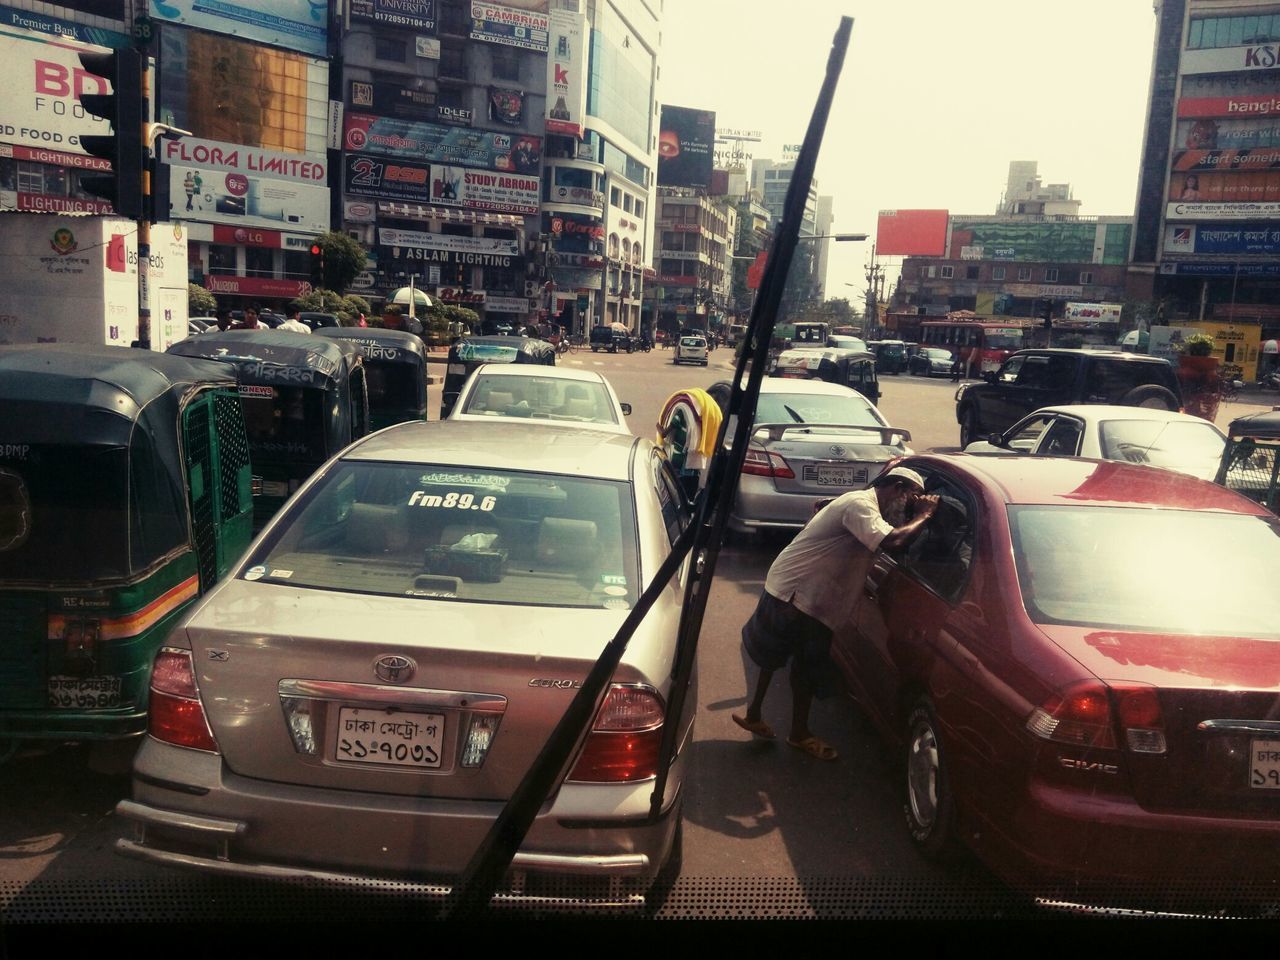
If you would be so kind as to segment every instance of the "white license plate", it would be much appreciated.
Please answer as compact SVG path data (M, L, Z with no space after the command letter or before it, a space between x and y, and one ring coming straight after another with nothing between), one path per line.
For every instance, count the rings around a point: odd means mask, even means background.
M49 705L54 708L83 709L107 709L119 706L122 680L120 676L75 677L55 675L48 678L47 688Z
M1251 743L1249 783L1251 787L1262 789L1280 789L1280 740L1271 740L1253 739Z
M858 483L865 483L867 476L866 469L840 466L817 466L817 485L822 486L852 486Z
M338 726L334 759L340 762L407 766L421 768L440 768L445 719L444 715L343 707L339 709Z

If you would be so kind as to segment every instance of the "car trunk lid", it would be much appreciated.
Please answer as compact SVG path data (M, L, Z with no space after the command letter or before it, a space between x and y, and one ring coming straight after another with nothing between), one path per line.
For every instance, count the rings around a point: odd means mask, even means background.
M910 438L908 432L894 428L861 427L833 424L766 425L753 433L753 446L783 457L794 476L788 477L774 470L773 481L778 492L823 496L825 492L835 495L851 490L864 488L878 476L888 462L906 452L898 441Z
M1142 633L1046 624L1039 628L1095 675L1113 687L1129 684L1147 685L1156 689L1165 743L1164 753L1134 751L1119 724L1116 734L1126 762L1135 799L1147 809L1236 816L1280 816L1280 651L1280 639Z
M456 799L505 799L531 764L594 662L625 616L625 611L472 604L437 600L362 596L235 581L224 586L217 601L188 624L201 695L216 740L229 768L246 777L329 788ZM637 668L624 660L616 679L646 682ZM493 738L478 764L475 748L487 730ZM261 624L281 624L280 631L263 631Z

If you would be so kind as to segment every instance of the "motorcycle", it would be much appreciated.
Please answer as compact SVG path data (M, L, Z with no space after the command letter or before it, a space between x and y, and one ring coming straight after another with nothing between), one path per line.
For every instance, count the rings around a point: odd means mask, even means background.
M644 352L650 352L653 347L652 339L646 335L639 338L638 345L639 349Z
M1264 375L1259 380L1260 389L1280 392L1280 371L1274 371Z

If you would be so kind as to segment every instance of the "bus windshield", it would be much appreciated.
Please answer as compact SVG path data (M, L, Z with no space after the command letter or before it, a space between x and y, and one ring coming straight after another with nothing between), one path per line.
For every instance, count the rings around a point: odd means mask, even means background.
M986 328L985 333L985 348L995 350L1008 350L1015 351L1021 349L1023 344L1023 330L1016 328Z

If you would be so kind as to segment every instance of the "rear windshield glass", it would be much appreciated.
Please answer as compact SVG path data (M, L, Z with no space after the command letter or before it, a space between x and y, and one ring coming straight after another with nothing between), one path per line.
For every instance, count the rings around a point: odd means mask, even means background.
M1099 430L1101 451L1104 458L1164 467L1211 479L1216 472L1225 444L1225 438L1209 424L1178 421L1112 420L1100 423Z
M699 337L686 337L681 340L681 345L685 347L696 348L701 348L705 346L705 341Z
M813 423L877 426L885 425L865 399L857 395L837 396L801 393L797 394L762 394L759 397L755 422L760 424Z
M423 465L340 462L302 499L294 503L276 535L256 551L244 576L308 588L424 599L547 606L624 609L635 603L638 585L636 546L630 490L624 483L541 474Z
M519 352L518 347L513 345L483 344L464 342L455 346L456 359L465 362L486 362L509 363L515 361Z
M415 364L391 362L365 362L364 367L370 408L377 410L415 410L425 399L420 386L423 374Z
M326 459L325 440L326 409L325 391L300 387L281 387L241 385L241 401L253 460L276 461L295 459L320 460Z
M1241 636L1276 636L1280 612L1280 520L1218 513L1109 507L1013 506L1009 510L1018 575L1025 607L1035 622L1166 633ZM1169 572L1182 567L1194 570L1194 583Z
M612 403L603 383L578 381L532 376L509 377L478 374L462 414L613 424L617 422Z

